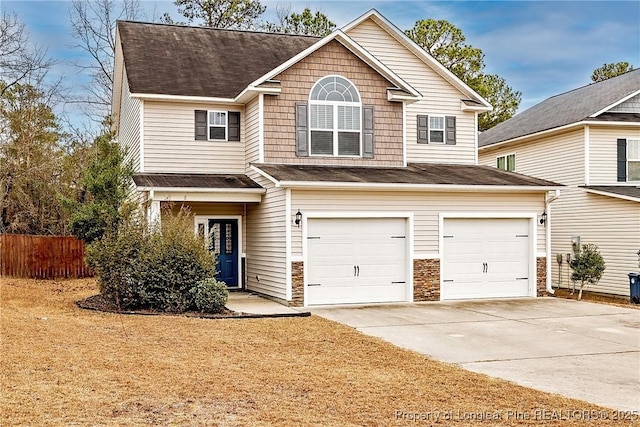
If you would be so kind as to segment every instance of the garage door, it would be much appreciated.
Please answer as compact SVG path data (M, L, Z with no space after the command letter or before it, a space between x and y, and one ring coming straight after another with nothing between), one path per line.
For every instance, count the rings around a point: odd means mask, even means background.
M407 301L407 249L406 220L402 218L313 218L308 220L307 243L307 305L330 304L392 302Z
M442 299L463 299L505 297L519 297L532 295L529 269L531 244L529 232L529 219L456 219L444 219L443 242L443 260L441 287Z

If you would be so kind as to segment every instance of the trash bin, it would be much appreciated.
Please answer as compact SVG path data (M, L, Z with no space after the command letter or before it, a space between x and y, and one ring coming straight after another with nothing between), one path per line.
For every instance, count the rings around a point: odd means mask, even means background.
M640 273L628 273L630 286L630 302L634 304L640 304Z

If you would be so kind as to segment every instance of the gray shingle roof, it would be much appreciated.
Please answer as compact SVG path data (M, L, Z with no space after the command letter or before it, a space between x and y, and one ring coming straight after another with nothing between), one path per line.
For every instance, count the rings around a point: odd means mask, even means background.
M583 188L590 190L598 191L604 193L609 193L615 195L627 197L636 199L640 201L640 187L628 186L580 186Z
M134 183L139 187L179 188L228 189L261 189L263 188L245 175L198 174L142 173L133 175Z
M561 185L553 182L485 166L440 164L412 163L405 168L381 167L356 167L278 164L259 164L253 165L267 174L279 181L308 182L335 182L358 183L395 184L475 186L561 187Z
M217 29L119 21L118 26L131 93L140 93L231 98L243 91L249 84L317 42L319 38L315 37Z
M640 90L640 68L619 76L598 83L594 83L568 92L551 97L504 122L480 134L479 139L479 147L485 146L578 122L588 118L595 113Z

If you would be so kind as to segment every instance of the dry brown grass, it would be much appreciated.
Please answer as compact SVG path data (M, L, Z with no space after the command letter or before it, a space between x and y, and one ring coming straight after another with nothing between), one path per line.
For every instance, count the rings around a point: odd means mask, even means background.
M96 292L93 280L47 281L0 279L0 334L1 368L0 425L256 425L408 425L414 422L396 417L396 411L434 416L454 411L454 421L440 421L439 426L455 423L458 413L500 412L502 420L480 422L485 425L516 425L524 422L507 418L507 411L519 411L534 418L536 410L605 410L594 405L533 390L431 360L319 317L267 319L202 319L168 316L129 316L81 310L73 303ZM527 423L541 425L554 423L531 419ZM469 421L458 421L457 425L473 424Z

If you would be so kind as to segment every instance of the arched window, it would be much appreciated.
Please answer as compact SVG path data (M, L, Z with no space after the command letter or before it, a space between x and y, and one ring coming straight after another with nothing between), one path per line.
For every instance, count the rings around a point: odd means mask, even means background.
M361 109L362 105L359 94L354 84L342 76L326 76L319 80L312 88L309 99L310 151L310 155L335 156L361 156Z

